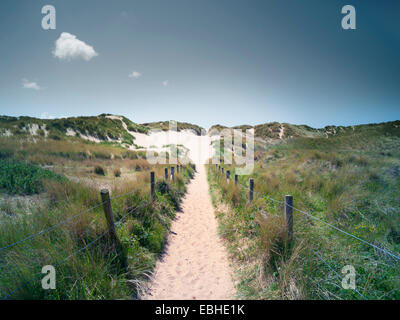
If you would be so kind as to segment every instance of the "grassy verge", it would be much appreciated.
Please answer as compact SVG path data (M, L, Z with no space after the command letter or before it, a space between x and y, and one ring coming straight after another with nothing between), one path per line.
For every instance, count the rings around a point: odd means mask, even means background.
M0 251L0 297L6 297L10 299L118 299L135 298L141 283L152 269L158 256L162 251L171 221L179 207L181 198L186 189L186 183L192 178L194 167L188 166L177 176L174 183L163 181L164 172L163 167L155 166L145 168L135 172L135 179L123 180L114 184L111 190L112 204L116 226L116 231L122 245L121 249L116 247L105 233L108 229L102 207L97 205L101 202L98 189L89 185L74 182L36 166L14 162L19 150L13 150L6 160L2 160L2 168L8 175L2 180L18 182L10 188L6 186L6 192L24 194L28 191L39 192L47 201L44 207L31 208L32 214L0 215L0 249L59 224L56 228ZM53 265L56 270L56 290L43 290L41 286L42 267L46 265ZM157 179L155 201L150 201L149 170L155 171ZM33 186L41 186L37 191ZM95 206L94 210L84 211ZM79 216L75 214L85 212ZM26 178L29 184L25 185Z
M342 277L341 269L348 264L354 266L356 273L356 289L368 299L400 299L399 262L377 250L309 218L298 211L294 211L294 230L296 238L292 244L288 244L283 213L283 204L272 201L269 197L282 202L286 193L294 196L294 206L380 247L396 253L400 252L399 224L400 192L399 176L400 160L399 148L400 144L399 132L390 132L377 132L353 136L340 136L332 138L295 139L276 146L271 146L260 152L252 177L255 182L255 198L251 206L247 204L248 177L239 177L239 188L229 183L211 165L208 170L209 180L217 208L222 201L226 205L219 215L221 232L230 245L230 250L240 267L238 290L241 298L258 299L363 299L356 291L342 288L340 279L332 269ZM234 167L224 166L228 170L234 175ZM329 264L330 269L320 258Z

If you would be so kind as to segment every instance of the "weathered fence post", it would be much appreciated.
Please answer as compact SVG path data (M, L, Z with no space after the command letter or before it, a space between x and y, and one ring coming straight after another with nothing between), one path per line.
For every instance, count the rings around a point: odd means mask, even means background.
M284 210L285 214L285 218L287 225L288 230L288 234L289 240L292 240L293 236L293 196L289 195L286 195L285 198Z
M226 177L228 183L230 179L230 170L227 170L226 173Z
M166 166L165 171L165 180L168 180L168 169Z
M254 183L254 180L253 179L249 179L249 201L248 199L249 204L251 204L253 200Z
M237 186L238 182L238 176L239 175L235 174L235 186Z
M175 170L174 169L176 168L172 167L171 168L171 180L174 181L175 177Z
M102 189L100 193L103 204L104 213L106 218L107 224L110 230L110 236L117 246L120 246L120 242L117 236L115 229L114 220L111 202L108 189Z
M150 174L150 178L151 194L151 199L154 200L155 198L155 175L154 171L151 171Z

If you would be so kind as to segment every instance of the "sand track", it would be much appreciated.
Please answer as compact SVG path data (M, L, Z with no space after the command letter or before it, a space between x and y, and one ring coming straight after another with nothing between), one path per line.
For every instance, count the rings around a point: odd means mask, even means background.
M209 194L205 166L199 165L195 177L188 186L188 191L182 203L182 211L177 213L177 218L173 221L165 252L157 264L148 288L141 298L146 299L230 299L234 298L234 287L226 250L217 233L217 223Z

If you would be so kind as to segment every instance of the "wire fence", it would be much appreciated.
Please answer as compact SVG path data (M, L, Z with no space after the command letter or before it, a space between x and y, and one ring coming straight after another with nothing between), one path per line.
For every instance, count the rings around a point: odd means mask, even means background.
M109 201L111 207L111 201L117 199L129 196L146 188L150 189L153 194L154 191L154 185L155 181L151 180L150 186L146 184L138 188L136 188L126 193L118 194L108 198L108 200L99 203L55 224L49 227L0 248L0 253L28 240L35 238L52 231L61 226L62 226L75 219L104 205ZM85 250L92 246L109 233L112 232L115 227L120 225L124 222L125 218L132 214L134 212L150 204L150 201L142 201L140 204L128 209L126 213L116 222L112 221L112 225L109 225L108 229L95 239L61 260L52 265L56 267L64 263L74 256ZM10 290L7 294L0 298L1 300L5 300L14 295L17 291L33 282L43 275L41 271L34 274L31 278L12 290ZM154 171L151 172L152 180L154 177ZM151 194L152 201L154 199L152 194ZM107 219L107 212L106 217Z
M102 202L85 210L74 215L52 226L34 234L10 244L0 248L0 252L4 250L12 247L23 242L44 234L49 232L66 223L72 220L101 206L105 203L103 202Z
M0 252L4 250L12 247L23 242L44 234L49 232L73 220L78 217L83 215L96 209L104 205L105 201L104 201L100 203L99 203L72 216L68 218L63 220L56 224L43 230L10 244L0 248ZM110 200L112 200L130 195L144 188L145 187L149 187L145 185L141 187L123 194L120 194L110 198Z
M315 250L308 246L308 249L320 260L334 273L336 277L343 281L344 277L343 279L340 274L327 262L317 250ZM362 294L361 294L357 288L352 289L363 299L365 300L369 300ZM296 237L295 235L296 240L301 241Z
M395 260L400 262L400 256L384 248L382 248L368 241L350 233L340 228L317 217L308 212L297 208L290 204L285 201L281 201L277 200L266 194L258 192L254 190L254 183L251 183L252 185L247 186L239 182L237 177L235 177L235 184L249 192L249 199L253 200L252 199L252 195L253 193L261 197L261 198L265 198L275 203L279 204L283 207L285 206L289 207L295 211L301 213L306 216L327 226L330 228L348 236L384 254L389 256ZM312 253L330 269L339 279L343 279L340 275L322 256L319 252L315 250L308 246ZM360 292L355 288L354 291L363 299L368 301L367 297ZM294 234L294 237L298 242L299 240ZM227 175L227 176L229 180L229 175ZM249 203L253 202L249 200Z
M363 239L352 234L333 225L305 211L299 209L289 204L284 201L280 201L273 198L265 194L262 194L257 192L253 190L253 192L272 201L289 207L296 211L301 213L312 219L313 219L322 223L333 229L353 238L383 253L388 255L394 259L398 261L400 261L400 256L395 254L391 252L386 249L379 247ZM242 184L239 184L244 188L248 188Z
M53 266L56 267L64 263L71 258L75 256L86 249L90 247L101 239L105 236L111 231L112 227L110 227L98 237L97 238L86 245L82 247L63 259L55 263ZM44 275L40 272L39 272L35 274L35 275L18 287L11 291L1 298L2 300L6 300L12 296L12 295L25 286L36 280L39 276ZM129 215L133 212L141 208L146 205L148 205L149 202L146 201L141 204L131 209L114 224L119 224Z

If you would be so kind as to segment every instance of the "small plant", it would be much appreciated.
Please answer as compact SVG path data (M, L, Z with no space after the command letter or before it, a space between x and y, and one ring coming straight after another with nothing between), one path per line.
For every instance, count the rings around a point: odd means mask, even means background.
M8 200L6 200L0 203L0 213L4 213L3 212L8 215L13 215L14 211L14 210L10 201Z
M43 182L46 180L63 180L65 179L51 171L43 169L37 166L20 162L4 160L0 160L0 188L5 190L11 194L31 194L38 193L43 191Z
M94 172L95 174L105 176L105 169L99 165L97 165L96 167L95 165Z
M131 160L130 164L129 165L130 168L136 171L140 171L147 170L150 168L150 165L148 161L144 159L138 159L134 160Z
M58 133L53 132L51 133L50 133L49 137L50 139L58 141L62 139L61 135Z
M114 176L116 177L120 177L121 176L121 172L120 168L116 168L115 170L114 168Z

